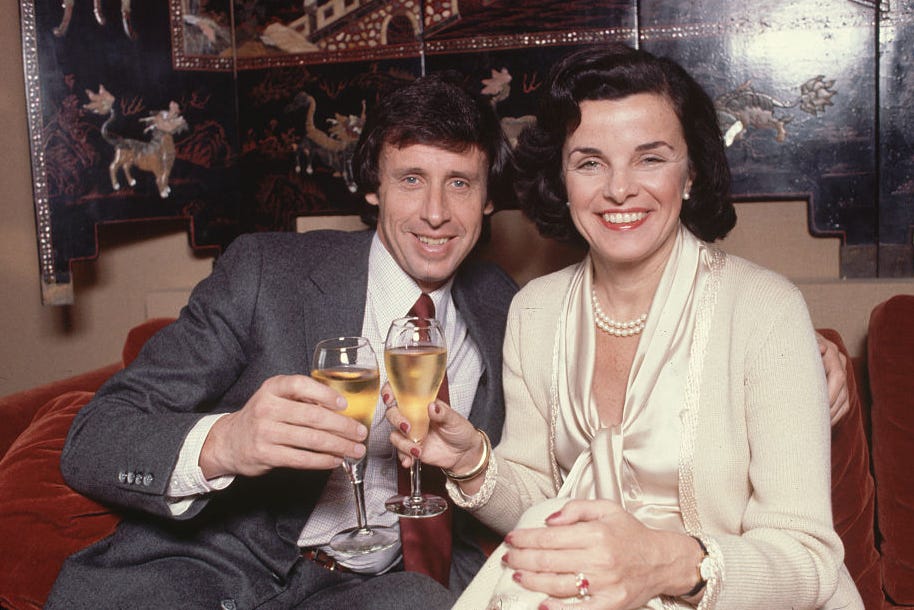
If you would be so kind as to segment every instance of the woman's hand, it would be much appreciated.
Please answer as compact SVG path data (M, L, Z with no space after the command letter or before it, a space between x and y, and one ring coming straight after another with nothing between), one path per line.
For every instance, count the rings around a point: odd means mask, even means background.
M387 408L386 416L393 429L390 436L390 442L398 452L402 465L407 468L411 465L413 458L421 459L424 464L436 466L459 473L468 471L479 462L483 450L481 436L469 421L440 400L429 404L429 431L421 444L413 442L407 435L409 431L409 424L399 411L395 398L388 383L382 387L381 394Z
M679 596L689 591L695 584L697 576L696 567L703 556L697 542L687 535L651 529L643 525L615 502L603 500L571 500L560 510L546 518L546 528L518 529L511 532L504 538L510 548L502 560L515 571L514 578L524 588L545 593L550 597L539 608L560 609L568 604L563 599L579 596L578 574L583 574L587 581L588 595L575 608L625 609L641 607L650 599L661 594Z

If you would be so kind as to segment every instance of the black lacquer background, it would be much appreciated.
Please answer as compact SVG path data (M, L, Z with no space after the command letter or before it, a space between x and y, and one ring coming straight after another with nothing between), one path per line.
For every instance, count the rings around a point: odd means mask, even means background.
M369 108L385 92L428 70L458 69L481 91L496 72L503 71L495 109L510 125L523 125L550 65L575 46L620 41L678 59L721 104L725 130L734 104L757 120L727 147L734 175L734 198L741 201L803 199L808 201L810 234L842 238L842 275L867 277L914 275L911 236L914 220L911 127L912 88L908 84L912 12L910 4L845 0L730 2L724 0L664 1L504 0L359 2L359 10L310 36L318 51L292 54L263 43L261 37L269 24L292 24L303 15L300 0L178 0L132 3L133 39L122 28L119 2L103 2L107 25L98 25L89 2L76 0L67 34L54 35L63 11L58 0L19 0L33 7L37 68L26 75L40 81L40 119L33 129L33 163L46 181L47 209L36 206L47 259L41 270L44 284L68 287L71 261L97 255L97 224L163 218L187 218L192 246L222 248L241 232L293 229L296 216L359 213L362 203L327 155L316 151L310 174L295 160L306 138L307 96L314 100L313 127L330 139L341 119L357 125L364 104ZM190 129L174 137L177 154L168 198L158 196L151 173L136 171L137 185L113 191L107 174L113 151L99 134L104 118L85 111L86 89L96 91L101 83L117 98L119 115L113 130L143 141L142 117L177 101ZM801 87L812 82L822 89L813 113L801 108ZM340 48L332 42L367 32L386 43Z

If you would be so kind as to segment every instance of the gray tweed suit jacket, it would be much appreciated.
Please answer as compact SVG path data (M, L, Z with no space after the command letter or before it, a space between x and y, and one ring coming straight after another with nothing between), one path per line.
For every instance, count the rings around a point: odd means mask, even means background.
M241 608L256 606L280 592L299 557L296 541L328 477L328 471L275 470L258 478L238 477L228 489L203 497L177 519L171 516L164 494L184 438L202 414L238 410L269 376L308 372L315 343L326 336L360 335L365 303L368 257L373 232L318 231L305 234L256 234L239 236L216 263L213 273L196 287L177 321L151 338L133 365L113 377L75 418L61 460L65 479L75 490L124 511L125 518L114 535L70 557L62 571L47 607L72 606L75 599L83 599L87 607L107 607L104 601L133 578L161 579L164 588L194 591L202 586L228 592ZM501 350L508 307L517 286L495 265L466 261L454 281L453 297L485 364L469 419L498 442L504 418L501 372ZM452 585L463 586L482 564L483 556L466 534L466 515L458 510L455 515ZM164 592L160 604L175 603Z

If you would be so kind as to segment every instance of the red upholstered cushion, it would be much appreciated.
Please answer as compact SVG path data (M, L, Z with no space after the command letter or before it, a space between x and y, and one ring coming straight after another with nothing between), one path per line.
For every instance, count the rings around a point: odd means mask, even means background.
M886 593L897 604L914 606L914 490L911 461L914 456L914 295L898 295L880 304L872 311L868 331L868 367L872 404L871 411L873 440L872 445L874 471L879 485L877 491L878 523L882 539L880 549L883 559L883 583Z
M50 400L65 392L74 390L95 391L112 375L123 367L119 363L115 363L84 373L11 394L0 398L0 459L14 441L32 421L37 411Z
M70 424L77 411L89 401L94 394L86 391L73 391L62 394L46 403L36 414L32 422L13 444L0 462L0 536L3 550L0 554L0 606L12 610L42 608L65 557L113 532L118 520L110 511L70 489L64 482L59 467L59 459Z
M819 329L821 334L836 344L841 352L847 357L847 380L850 403L850 410L841 421L832 428L831 460L832 464L832 503L835 528L845 545L845 564L854 579L866 608L880 609L884 600L879 554L876 549L874 532L875 486L870 471L869 451L864 424L862 403L853 363L839 334L832 329Z

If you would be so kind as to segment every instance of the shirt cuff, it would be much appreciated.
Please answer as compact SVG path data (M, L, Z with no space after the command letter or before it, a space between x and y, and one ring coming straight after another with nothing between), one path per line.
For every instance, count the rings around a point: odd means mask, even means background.
M201 495L226 488L235 479L234 475L227 475L206 479L199 465L199 458L204 443L212 427L219 418L224 417L225 413L204 416L193 426L185 439L179 454L177 462L168 483L166 491L166 500L173 515L177 516L187 511L195 499Z

